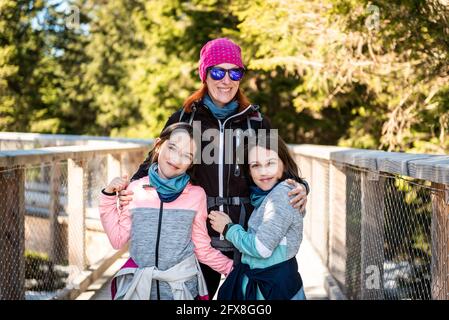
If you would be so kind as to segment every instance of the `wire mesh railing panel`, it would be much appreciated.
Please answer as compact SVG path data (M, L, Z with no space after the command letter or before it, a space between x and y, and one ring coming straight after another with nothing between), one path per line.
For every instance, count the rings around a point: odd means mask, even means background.
M70 177L68 161L45 163L39 165L0 169L0 183L8 192L1 194L0 209L1 214L0 233L0 299L51 299L56 297L75 280L88 265L98 262L110 251L111 247L102 229L98 213L98 194L106 182L106 155L89 160L82 160L75 164L83 167L82 192L78 198L71 201L81 209L69 211L69 191L78 188L76 174Z
M24 169L25 175L25 234L26 298L30 299L46 299L53 298L59 290L65 288L67 281L71 274L68 258L67 233L67 162L56 162L43 164L36 166L28 166Z
M385 257L384 266L384 289L385 299L431 299L431 275L430 271L431 261L431 221L432 217L431 200L431 189L420 181L411 181L398 177L387 177L385 184L385 196L384 253Z
M2 191L0 194L0 288L0 300L9 299L24 299L24 279L25 269L23 263L20 263L25 252L24 229L24 217L23 206L17 205L24 202L23 191L23 185L24 175L23 171L15 168L0 168L0 186L2 186Z
M3 242L0 263L0 271L3 275L3 280L0 280L0 288L2 292L10 292L14 290L21 293L16 297L6 294L2 299L18 298L37 299L46 299L54 296L58 290L65 287L68 275L67 266L67 257L66 234L63 223L64 211L64 203L66 199L64 195L64 181L52 181L55 171L63 170L64 163L56 163L52 164L43 164L35 166L19 167L0 170L1 184L4 189L15 189L15 192L8 194L7 201L0 203L2 214L2 224L7 230L1 230L0 234L7 238L17 238L14 242ZM16 266L19 270L23 269L23 274L11 274L7 272L12 266ZM21 252L15 255L7 251ZM59 199L59 192L62 196Z
M110 261L110 255L115 254L103 229L99 218L98 201L101 190L107 183L108 177L121 175L123 170L134 173L147 151L147 146L129 149L124 143L110 154L103 151L93 155L91 149L85 150L81 147L73 153L66 153L66 149L51 154L54 150L45 153L41 156L32 152L19 153L10 159L2 155L4 167L0 167L0 185L3 191L0 196L0 300L21 299L51 299L59 297L66 297L77 284L86 277L88 268L95 266L103 269ZM23 142L0 141L0 150L24 149L62 143L66 146L72 142L60 137L61 141L57 140ZM15 164L30 163L25 165L13 165ZM38 164L39 159L44 162Z
M433 279L432 264L438 261L443 264L442 271L447 270L448 249L447 251L448 235L447 220L442 220L444 225L435 217L432 198L436 190L427 182L396 175L372 173L352 166L347 166L346 171L346 275L343 289L348 299L386 299L390 300L403 299L424 300L433 298L432 289L439 286ZM447 285L447 279L440 285ZM431 230L439 230L438 235Z
M361 176L354 168L347 168L346 173L346 202L347 200L346 207L347 212L346 219L346 226L347 230L346 235L346 250L347 254L346 267L346 280L345 295L351 299L360 299L360 281L361 269L360 258L361 246L360 248L361 240Z

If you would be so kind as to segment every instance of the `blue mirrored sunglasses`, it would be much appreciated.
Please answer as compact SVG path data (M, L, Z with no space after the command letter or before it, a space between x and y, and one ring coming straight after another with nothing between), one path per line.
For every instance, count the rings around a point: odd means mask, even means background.
M225 76L227 72L229 74L229 78L234 81L239 81L243 78L244 72L244 68L238 68L226 69L219 67L209 67L208 70L210 75L213 80L222 80Z

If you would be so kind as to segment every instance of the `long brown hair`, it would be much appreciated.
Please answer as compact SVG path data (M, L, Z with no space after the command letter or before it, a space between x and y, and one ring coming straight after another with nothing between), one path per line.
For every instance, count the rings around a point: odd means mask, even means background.
M161 147L164 142L170 139L171 134L178 130L184 130L189 136L193 140L193 128L190 124L182 122L178 122L166 127L161 133L159 137L159 140L155 141L146 158L132 178L131 181L134 180L139 179L147 175L149 169L151 165L157 161L159 155L159 151ZM191 184L196 184L195 171L195 166L192 160L192 164L186 172L190 176ZM201 145L196 147L196 152L200 152ZM193 158L195 158L195 154Z
M282 181L286 179L292 179L298 182L304 180L300 177L301 173L296 163L289 150L287 145L281 137L278 134L274 136L272 135L267 135L266 139L260 140L258 135L255 139L249 141L244 150L245 158L244 170L251 184L255 184L253 180L250 173L249 162L249 154L252 149L257 146L263 147L264 149L276 151L278 155L283 164L283 174L280 180ZM275 149L277 145L277 150Z
M192 94L184 101L183 106L185 112L189 113L192 111L192 107L193 103L202 100L205 95L208 91L206 83L203 83L200 89L199 89ZM243 111L245 109L251 104L248 99L243 93L239 86L236 95L236 99L238 103L239 107L239 112Z

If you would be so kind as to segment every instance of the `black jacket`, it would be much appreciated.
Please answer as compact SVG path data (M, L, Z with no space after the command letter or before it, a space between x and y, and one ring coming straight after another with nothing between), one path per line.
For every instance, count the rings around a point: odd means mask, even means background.
M236 156L235 148L237 140L235 135L230 137L226 135L226 129L238 129L247 130L250 125L256 135L259 129L271 129L271 125L268 119L262 116L258 110L258 106L251 105L244 110L220 122L214 116L207 107L204 106L202 102L198 102L193 107L193 113L185 113L182 109L174 113L168 120L164 128L174 123L182 121L187 122L199 121L201 124L201 133L203 138L203 132L209 129L215 129L219 136L213 137L213 143L217 144L215 150L220 150L220 144L223 144L222 152L223 162L215 161L211 164L207 164L202 161L195 167L195 176L197 184L203 187L208 197L243 197L249 198L249 181L244 172L242 165L236 164ZM240 223L246 230L249 217L253 209L250 203L246 203L242 205L230 204L223 204L221 208L217 205L209 206L208 211L221 209L228 214L234 223ZM212 241L212 246L222 251L232 251L234 248L230 242L224 239L221 241L219 233L213 230L208 219L207 223L208 231ZM213 149L210 145L212 139L208 141L202 141L201 155L205 148L207 152L218 159L221 154L214 154ZM148 168L141 168L131 179L136 179L147 174ZM234 149L232 153L233 161L225 161L224 156L230 154L228 149L234 145ZM232 137L233 144L225 143ZM240 143L244 143L248 140L240 138Z

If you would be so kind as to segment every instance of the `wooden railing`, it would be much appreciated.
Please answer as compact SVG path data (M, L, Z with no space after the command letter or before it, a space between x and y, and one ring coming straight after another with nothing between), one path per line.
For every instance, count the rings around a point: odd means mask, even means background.
M305 233L329 270L330 276L328 282L336 283L340 297L367 299L386 298L383 288L369 288L364 285L371 274L364 272L371 266L377 267L383 275L385 261L383 243L387 240L385 215L381 212L385 209L385 184L388 179L405 176L427 182L425 189L431 193L431 231L430 235L431 267L431 294L427 298L448 299L449 209L449 156L399 153L312 145L291 145L291 150L295 156L303 175L311 186L305 222ZM134 172L147 153L151 140L133 140L131 144L126 140L114 141L107 138L64 136L2 133L0 137L0 184L3 191L0 195L0 299L24 299L25 263L24 259L25 241L26 192L25 175L27 168L46 164L50 169L48 188L50 231L50 246L57 242L61 221L60 211L61 193L65 193L67 203L64 210L67 214L63 220L67 227L68 263L80 270L81 278L73 280L65 298L73 298L122 253L118 252L107 253L100 262L93 263L88 261L86 243L87 222L86 215L86 179L87 163L97 157L106 157L107 181L125 172L129 174ZM352 198L353 180L354 175L358 176L357 184L358 188L357 199ZM347 244L353 244L354 230L359 234L360 240L355 249ZM45 144L45 148L25 150L8 150L16 147L31 148ZM354 210L358 212L357 228L353 229ZM355 281L359 285L357 293L350 289ZM64 176L61 172L61 162L68 168ZM52 248L50 258L57 261L56 254ZM61 183L62 176L67 179L65 188ZM353 263L359 264L358 268L354 269ZM328 292L331 297L338 293ZM357 269L357 274L348 274Z
M48 209L50 229L50 260L56 260L58 239L62 223L66 224L67 229L68 265L78 273L59 297L72 298L92 281L92 277L112 263L121 253L111 249L101 260L93 262L88 260L86 242L86 223L87 165L93 158L106 157L107 181L124 173L133 174L147 154L151 140L134 140L130 143L126 140L114 141L113 139L76 137L72 135L69 140L62 136L52 137L48 135L39 140L39 136L28 134L21 134L19 139L14 140L14 134L1 133L0 138L4 139L1 143L4 150L6 145L25 146L32 147L34 143L49 145L56 144L73 144L76 140L77 146L70 145L24 150L14 150L0 151L0 184L3 191L1 195L0 216L1 225L0 230L0 299L25 299L25 241L26 191L25 174L29 167L46 165L50 171L50 176L47 182L49 204ZM65 217L61 217L61 196L63 192L67 202L64 207ZM63 191L61 180L64 176L66 187ZM61 172L61 163L64 163L65 173ZM92 263L97 267L92 269ZM101 190L95 190L96 194Z
M430 248L431 254L431 292L427 298L438 299L449 299L449 155L414 154L343 148L331 146L305 145L292 145L291 149L295 156L303 175L311 185L311 192L308 198L307 213L305 221L305 232L331 274L330 282L337 281L341 297L365 299L380 299L387 298L384 288L370 289L365 285L371 275L369 267L377 267L380 271L380 281L382 286L385 259L384 255L384 243L389 242L386 226L385 204L390 207L390 219L401 210L400 205L385 200L385 182L403 177L418 179L418 185L423 185L423 192L430 192L431 212ZM357 246L358 253L354 254L353 243L354 233L359 233L356 239L361 241ZM355 270L351 264L360 264L355 279L347 273ZM358 190L354 186L355 182L350 180L349 173L358 176ZM355 282L359 283L356 294L348 289ZM355 215L359 229L353 229ZM349 261L349 250L352 258L358 261ZM408 228L405 224L397 228Z

